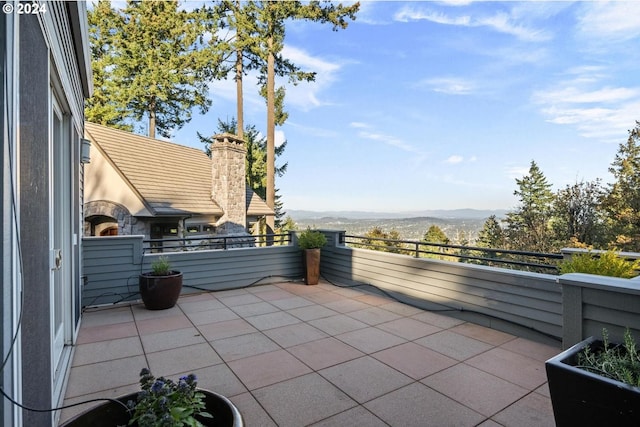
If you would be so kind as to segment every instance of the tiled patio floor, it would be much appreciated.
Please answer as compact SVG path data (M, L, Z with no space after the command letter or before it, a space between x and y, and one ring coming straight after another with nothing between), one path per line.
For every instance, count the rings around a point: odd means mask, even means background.
M98 397L115 397L138 390L138 372L148 366L155 375L176 378L191 371L197 375L199 386L225 395L233 401L243 414L246 426L459 426L554 426L543 361L559 352L559 347L549 346L432 312L426 312L361 290L341 288L322 281L317 287L295 282L258 286L245 289L183 296L176 307L161 311L147 311L140 303L85 311L66 392L65 404ZM83 406L62 410L62 422L82 410Z

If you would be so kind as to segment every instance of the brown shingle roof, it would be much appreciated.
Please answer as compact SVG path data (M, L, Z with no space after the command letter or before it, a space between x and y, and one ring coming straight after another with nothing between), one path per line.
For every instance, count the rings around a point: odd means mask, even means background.
M193 148L134 134L124 131L86 122L85 133L90 140L101 148L113 165L156 215L179 215L183 214L222 215L223 211L211 196L212 162L203 151ZM247 189L247 215L263 215L274 213L251 189Z

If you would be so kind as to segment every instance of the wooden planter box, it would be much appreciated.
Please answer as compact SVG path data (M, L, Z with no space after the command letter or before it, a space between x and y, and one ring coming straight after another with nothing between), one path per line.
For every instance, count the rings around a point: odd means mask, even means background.
M576 367L578 363L578 355L586 346L591 346L594 351L603 346L602 341L590 337L548 360L545 364L555 419L557 427L570 426L640 426L640 389L596 374Z

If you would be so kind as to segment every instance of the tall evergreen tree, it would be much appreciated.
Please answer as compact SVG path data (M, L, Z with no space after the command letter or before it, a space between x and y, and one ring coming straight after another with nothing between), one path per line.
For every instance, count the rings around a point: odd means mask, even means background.
M514 249L541 252L548 252L553 248L550 222L554 197L551 187L546 178L536 163L532 160L528 174L521 179L515 179L519 189L514 191L514 195L519 196L519 205L516 210L507 214L506 221L507 225L506 232L510 247Z
M110 115L114 110L118 112L126 111L122 121L129 117L135 120L148 119L148 136L155 137L156 132L165 137L170 137L171 132L190 120L192 109L198 107L202 113L206 112L211 104L208 94L208 82L217 75L221 57L215 37L205 41L205 34L210 35L207 24L211 18L202 8L191 11L181 10L177 1L135 1L129 0L123 10L111 9L107 2L93 9L91 21L97 22L99 30L92 30L91 45L95 60L93 65L105 83L99 86L90 104L92 108L89 118L101 122L122 123ZM113 97L106 91L114 86L121 88Z
M439 226L435 225L431 225L424 235L422 241L429 243L434 243L449 244L450 240L444 232Z
M616 181L611 184L606 195L603 200L603 207L606 213L611 243L619 250L632 251L640 251L640 122L636 122L635 128L629 131L629 137L625 143L620 144L617 154L609 169Z
M487 248L500 249L505 247L505 238L503 230L496 216L492 214L485 222L478 235L477 246Z
M603 223L600 208L600 203L603 193L602 185L600 180L589 182L578 182L572 185L568 185L556 193L553 205L553 215L552 226L558 246L587 247L603 245Z

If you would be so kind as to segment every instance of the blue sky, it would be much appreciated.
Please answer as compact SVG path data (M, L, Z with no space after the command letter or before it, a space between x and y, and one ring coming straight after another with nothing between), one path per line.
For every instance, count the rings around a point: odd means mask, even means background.
M515 179L525 175L533 159L557 190L580 180L611 179L608 169L619 147L640 117L640 2L443 2L363 1L356 20L346 29L334 33L329 25L295 22L287 26L285 55L305 70L317 71L316 82L288 86L285 104L290 117L284 126L277 128L278 139L289 141L282 160L290 163L286 175L276 181L286 209L385 211L389 212L460 208L511 209L517 205ZM214 134L218 118L225 119L235 116L235 87L232 79L210 84L213 105L205 116L194 112L193 120L175 133L174 142L201 148L195 133ZM255 74L245 80L245 121L265 131L266 107L255 86Z

